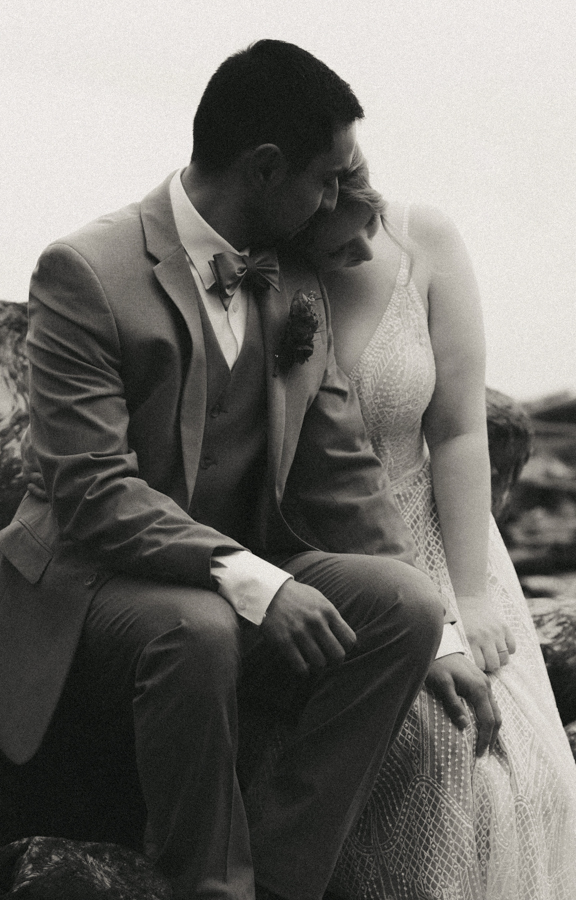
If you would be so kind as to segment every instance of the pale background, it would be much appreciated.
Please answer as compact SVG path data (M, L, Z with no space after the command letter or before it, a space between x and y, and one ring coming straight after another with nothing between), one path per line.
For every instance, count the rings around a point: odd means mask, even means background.
M474 261L482 292L488 343L488 384L524 400L576 386L576 64L576 7L571 0L273 0L25 0L0 0L0 298L25 301L31 269L45 244L103 213L142 197L171 171L189 161L193 112L208 78L224 57L263 36L299 43L331 66L352 85L367 113L359 137L371 165L374 183L389 198L427 201L444 209L459 225Z

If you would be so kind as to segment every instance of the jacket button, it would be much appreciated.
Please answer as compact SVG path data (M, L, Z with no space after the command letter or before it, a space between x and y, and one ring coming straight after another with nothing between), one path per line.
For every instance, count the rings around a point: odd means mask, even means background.
M218 417L221 414L222 410L221 406L219 404L215 404L211 410L210 415L214 418Z
M85 586L89 587L93 585L94 585L97 580L98 576L97 573L91 573L85 580Z
M204 455L200 462L200 468L205 469L209 468L211 466L216 464L216 460L209 455Z

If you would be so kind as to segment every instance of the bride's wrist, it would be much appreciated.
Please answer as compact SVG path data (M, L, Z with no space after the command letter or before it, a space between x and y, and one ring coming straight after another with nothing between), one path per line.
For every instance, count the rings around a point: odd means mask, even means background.
M460 609L481 609L489 605L489 601L486 589L475 593L456 594L456 600Z

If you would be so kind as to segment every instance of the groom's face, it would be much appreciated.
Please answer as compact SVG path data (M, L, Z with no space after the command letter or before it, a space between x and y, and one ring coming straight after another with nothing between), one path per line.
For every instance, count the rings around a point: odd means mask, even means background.
M304 228L312 216L320 209L331 211L335 208L338 195L338 177L349 167L356 140L355 124L336 132L331 149L314 157L303 171L297 173L289 172L285 175L284 180L267 202L267 208L263 213L263 224L267 232L266 239L272 243L282 239L288 239Z

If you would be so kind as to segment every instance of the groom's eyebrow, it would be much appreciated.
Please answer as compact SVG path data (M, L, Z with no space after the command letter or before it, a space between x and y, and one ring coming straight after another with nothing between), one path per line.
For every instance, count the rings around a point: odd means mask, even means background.
M344 174L347 170L346 166L341 166L330 170L325 174L325 178L337 178Z

